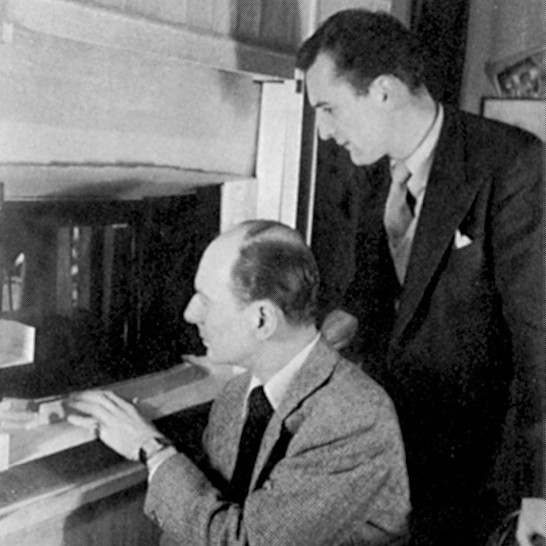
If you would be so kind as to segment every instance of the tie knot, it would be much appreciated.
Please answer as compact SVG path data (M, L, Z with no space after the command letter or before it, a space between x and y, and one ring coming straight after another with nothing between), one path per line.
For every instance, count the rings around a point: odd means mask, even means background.
M262 419L269 420L273 411L272 407L264 391L263 386L254 387L250 393L248 399L248 419L250 419L254 422L264 420Z
M394 162L391 170L391 174L392 182L397 185L405 185L408 181L411 176L411 172L410 171L404 162Z

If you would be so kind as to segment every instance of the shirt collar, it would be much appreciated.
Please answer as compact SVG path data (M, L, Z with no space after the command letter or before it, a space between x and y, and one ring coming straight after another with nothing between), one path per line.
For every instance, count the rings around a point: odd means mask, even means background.
M280 370L272 377L267 382L264 386L264 391L274 410L277 410L280 405L282 399L287 390L290 383L307 359L312 349L314 348L320 337L320 333L295 356L291 359L289 363ZM247 395L254 388L263 383L256 377L252 375Z
M438 103L438 107L434 121L426 136L418 147L405 161L406 165L412 174L417 172L432 159L432 153L436 147L444 118L444 110L441 104Z
M418 167L429 160L437 143L439 136L443 120L443 109L442 105L438 103L437 112L435 118L431 127L424 139L414 152L409 156L405 162L408 168L412 173L417 171Z
M435 118L430 128L421 142L412 154L403 161L412 175L408 185L415 197L417 196L421 188L413 188L411 183L415 184L421 177L418 175L431 164L434 149L438 141L443 122L444 116L443 106L438 102ZM391 159L391 168L393 162Z

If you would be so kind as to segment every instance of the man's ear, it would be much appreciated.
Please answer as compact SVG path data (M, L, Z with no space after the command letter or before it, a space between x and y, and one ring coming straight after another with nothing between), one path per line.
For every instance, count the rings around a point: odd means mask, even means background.
M369 95L376 100L377 104L384 108L391 108L395 103L398 90L398 79L390 75L380 75L373 80L369 87Z
M279 323L279 315L280 311L277 306L268 300L261 300L252 303L254 307L253 314L254 328L257 336L261 339L268 339L276 331Z

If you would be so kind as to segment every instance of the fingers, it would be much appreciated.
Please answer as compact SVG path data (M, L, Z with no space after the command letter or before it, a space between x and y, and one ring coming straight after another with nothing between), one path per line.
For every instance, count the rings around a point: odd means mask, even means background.
M77 415L72 414L67 416L67 421L72 425L87 429L92 430L98 435L99 423L94 418L90 417L84 417Z
M113 420L117 420L129 418L134 418L138 416L138 412L131 403L127 402L117 395L109 391L86 391L71 395L66 404L69 414L76 412L92 418L97 422L104 424Z
M120 408L125 410L130 411L134 410L134 407L132 403L128 402L119 396L114 393L110 391L101 391L104 396L105 400L111 403L114 408Z
M72 424L95 430L97 437L113 450L131 460L136 460L138 456L138 451L145 441L152 437L160 435L153 424L145 419L133 405L112 392L94 390L74 394L67 400L68 414L67 420Z
M122 426L135 428L147 427L151 427L150 423L132 403L128 402L111 391L86 391L71 395L66 404L68 414L75 414L92 419L100 424L101 428L108 427L117 427Z
M71 394L69 400L79 402L91 403L100 405L106 408L118 405L120 401L124 401L119 396L110 391L96 390L90 390Z

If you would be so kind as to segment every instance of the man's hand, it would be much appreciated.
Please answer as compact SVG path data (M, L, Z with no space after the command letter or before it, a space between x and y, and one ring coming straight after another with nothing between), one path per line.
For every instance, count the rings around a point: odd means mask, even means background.
M327 315L322 324L321 331L326 340L337 350L341 350L345 348L349 345L356 333L358 328L358 320L352 315L338 308Z
M98 437L113 450L131 460L138 460L138 453L141 446L151 437L163 436L153 425L143 418L134 406L110 391L88 391L74 394L66 401L69 413L67 420L74 425L97 429ZM70 409L74 410L87 416L71 414Z

